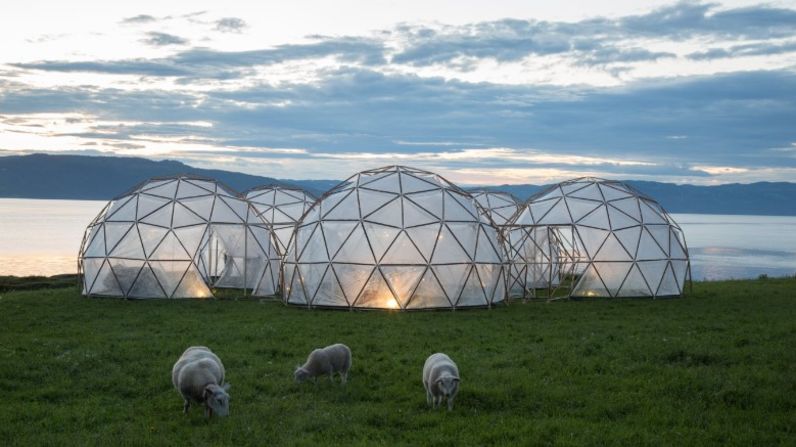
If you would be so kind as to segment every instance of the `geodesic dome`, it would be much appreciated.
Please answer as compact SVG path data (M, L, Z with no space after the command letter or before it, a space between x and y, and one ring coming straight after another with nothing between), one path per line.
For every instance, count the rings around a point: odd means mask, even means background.
M401 166L392 166L357 173L322 196L302 218L284 261L284 296L287 303L307 306L397 309L453 308L475 306L489 306L505 299L505 289L502 261L497 230L469 194L434 173Z
M509 193L484 190L470 191L473 197L490 216L495 225L501 226L506 224L516 212L520 206L517 200Z
M520 289L525 297L541 287L556 287L567 281L571 282L570 297L660 296L682 295L686 280L690 278L690 267L687 247L682 230L656 201L621 182L592 178L580 178L555 185L532 197L507 225L505 233L509 247L510 287L513 293Z
M79 266L83 276L83 294L137 298L200 298L212 296L210 287L251 289L255 295L271 295L275 293L279 272L279 257L273 245L270 231L250 204L216 181L197 177L181 176L153 179L145 182L123 195L111 200L87 228L80 251Z
M284 255L300 218L315 201L314 197L301 189L272 185L254 188L248 191L244 197L254 206L258 214L269 226L275 237L280 255Z

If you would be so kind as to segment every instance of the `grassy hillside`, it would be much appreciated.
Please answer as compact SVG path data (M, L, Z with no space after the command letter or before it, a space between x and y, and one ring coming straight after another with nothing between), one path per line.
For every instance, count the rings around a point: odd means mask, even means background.
M286 307L275 301L240 300L180 301L129 301L83 298L72 288L0 293L0 422L0 444L5 445L328 445L518 445L614 445L794 445L796 433L796 278L764 280L698 283L686 299L513 304L491 310L415 313L309 311ZM170 383L170 367L187 345L206 344L223 358L232 388L231 417L205 421L199 408L184 417L181 399ZM352 373L347 387L323 381L299 385L292 382L292 370L312 348L339 341L349 344L354 354ZM428 410L420 378L424 358L435 351L445 351L459 364L462 374L461 391L453 412Z

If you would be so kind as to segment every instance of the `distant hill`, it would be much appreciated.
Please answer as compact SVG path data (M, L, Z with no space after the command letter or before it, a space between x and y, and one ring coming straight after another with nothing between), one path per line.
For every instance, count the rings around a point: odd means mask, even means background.
M279 184L295 187L300 187L317 196L338 182L325 180L313 181L290 181L220 170L198 169L176 161L154 161L141 158L37 154L21 156L10 156L0 157L0 197L15 198L86 199L110 199L125 192L137 184L151 177L190 174L214 178L241 192L253 187L271 184Z
M94 199L105 200L123 193L138 183L151 177L181 174L192 174L215 178L239 191L262 185L277 184L303 188L317 197L337 184L340 180L284 180L220 170L198 169L176 161L154 161L141 158L34 154L22 156L0 156L0 198ZM796 216L796 183L780 182L763 182L748 184L728 184L716 186L696 186L632 180L627 182L660 202L669 212L679 213L778 215ZM487 189L509 192L523 201L546 186L536 185L501 185L487 187Z

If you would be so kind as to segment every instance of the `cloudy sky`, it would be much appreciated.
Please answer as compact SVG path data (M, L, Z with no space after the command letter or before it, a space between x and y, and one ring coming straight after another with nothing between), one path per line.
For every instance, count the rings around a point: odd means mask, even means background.
M187 3L141 0L135 2L26 0L4 4L0 24L0 155L42 152L177 159L198 167L225 169L282 178L339 179L366 168L390 164L405 164L438 171L455 181L472 184L545 183L582 175L701 184L764 181L796 181L796 1L751 2L738 0L714 2L619 1L418 1L250 2L193 0Z

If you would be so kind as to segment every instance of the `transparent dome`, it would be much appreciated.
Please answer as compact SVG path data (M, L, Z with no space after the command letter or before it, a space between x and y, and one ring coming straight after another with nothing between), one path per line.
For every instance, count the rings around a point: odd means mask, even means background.
M687 247L682 230L657 202L623 183L595 178L581 178L560 183L537 194L528 201L506 226L505 235L509 249L510 274L509 285L512 295L534 296L537 288L560 287L567 283L572 297L669 296L682 294L686 280L690 278L690 267Z
M497 231L485 213L469 194L435 174L407 167L392 166L359 173L332 189L316 202L304 216L288 249L284 264L285 299L289 303L309 306L397 309L452 308L474 306L489 306L505 299L505 285Z
M286 253L290 240L293 236L297 224L301 217L314 202L316 198L301 189L272 185L250 189L246 194L246 198L255 208L258 214L269 226L275 237L277 244L277 249L282 256Z
M83 278L83 291L85 295L116 296L134 298L195 298L212 297L210 287L244 288L252 290L255 295L271 295L275 294L279 271L279 257L273 245L271 232L250 204L216 181L195 177L181 176L148 180L117 199L111 200L87 228L80 251L79 264Z
M484 190L470 191L473 197L479 204L482 208L486 210L495 225L501 226L506 224L513 216L520 207L519 203L511 194L503 192L496 192Z

